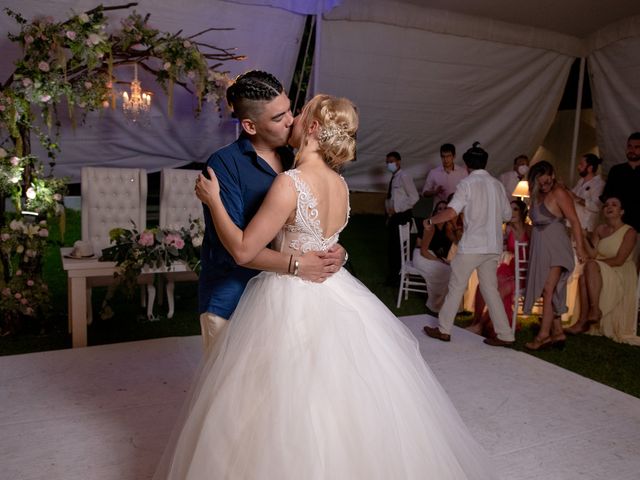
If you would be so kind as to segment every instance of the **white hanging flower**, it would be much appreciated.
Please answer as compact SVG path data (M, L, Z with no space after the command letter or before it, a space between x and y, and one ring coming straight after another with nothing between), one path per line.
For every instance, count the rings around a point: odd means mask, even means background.
M26 197L31 200L35 199L37 194L36 193L35 189L33 187L29 187L26 192Z
M98 34L92 33L88 35L88 42L92 45L97 45L103 41L102 37Z
M81 13L78 17L81 23L86 23L90 21L90 20L89 16L85 13Z

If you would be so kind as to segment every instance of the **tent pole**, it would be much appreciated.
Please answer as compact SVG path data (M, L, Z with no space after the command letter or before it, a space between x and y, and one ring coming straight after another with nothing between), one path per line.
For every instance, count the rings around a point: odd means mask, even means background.
M574 128L571 154L569 178L572 186L575 182L576 166L576 161L578 141L580 127L580 123L582 102L584 82L584 76L586 60L585 57L581 57L580 62L579 77L574 123Z
M320 68L321 54L320 52L321 48L320 44L321 40L322 11L324 2L317 2L317 8L315 26L315 39L313 63L313 75L312 96L315 96L320 90L319 86L320 82L319 78L320 74Z

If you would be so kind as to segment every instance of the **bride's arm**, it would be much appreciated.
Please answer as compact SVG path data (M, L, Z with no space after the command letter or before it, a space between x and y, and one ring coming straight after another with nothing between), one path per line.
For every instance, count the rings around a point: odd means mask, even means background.
M229 216L220 198L219 185L214 173L209 166L208 170L210 179L208 179L201 174L198 179L196 187L196 193L199 199L208 206L217 233L223 245L239 265L250 263L273 239L295 209L296 205L296 192L290 179L284 175L277 176L258 211L244 231L237 226Z

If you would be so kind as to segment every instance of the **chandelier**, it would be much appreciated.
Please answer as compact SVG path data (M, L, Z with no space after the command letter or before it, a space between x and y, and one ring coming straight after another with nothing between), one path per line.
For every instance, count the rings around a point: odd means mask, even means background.
M129 95L126 91L122 93L123 103L123 110L125 117L133 122L137 122L148 113L151 103L151 92L142 92L140 80L139 82L138 78L137 63L134 63L134 79L131 83L131 94Z

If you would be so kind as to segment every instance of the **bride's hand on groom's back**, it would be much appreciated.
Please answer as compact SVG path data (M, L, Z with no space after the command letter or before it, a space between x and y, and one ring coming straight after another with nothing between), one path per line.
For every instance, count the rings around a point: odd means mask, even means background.
M339 270L344 262L346 250L338 244L326 252L309 252L300 257L300 264L298 276L305 280L321 283Z
M206 204L210 204L220 196L220 187L216 175L211 167L207 167L208 178L203 172L196 179L195 191L196 195L200 201Z

